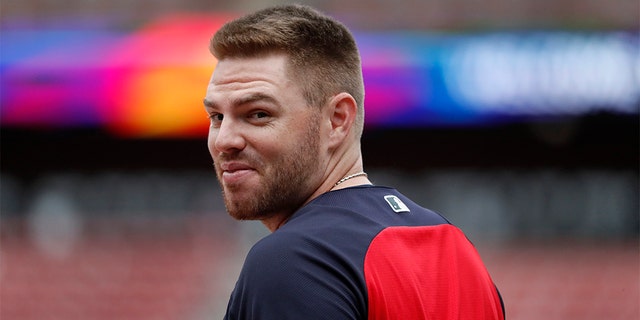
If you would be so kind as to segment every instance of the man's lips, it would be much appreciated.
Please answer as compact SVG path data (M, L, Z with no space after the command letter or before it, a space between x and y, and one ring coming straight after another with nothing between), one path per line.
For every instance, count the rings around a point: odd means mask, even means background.
M232 184L238 182L249 174L255 171L252 167L246 164L237 162L230 162L228 163L223 163L220 167L222 171L222 178L225 184Z
M236 171L247 170L252 170L254 169L250 166L244 163L238 162L225 162L220 165L220 169L224 172L222 173L228 172L232 173Z

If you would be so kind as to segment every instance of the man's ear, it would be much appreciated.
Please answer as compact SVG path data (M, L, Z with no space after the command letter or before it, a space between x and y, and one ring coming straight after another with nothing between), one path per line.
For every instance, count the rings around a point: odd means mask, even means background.
M340 143L348 136L352 129L357 115L357 104L354 98L349 94L345 92L341 92L330 99L328 111L330 112L329 119L331 126L331 134L330 136L333 143Z

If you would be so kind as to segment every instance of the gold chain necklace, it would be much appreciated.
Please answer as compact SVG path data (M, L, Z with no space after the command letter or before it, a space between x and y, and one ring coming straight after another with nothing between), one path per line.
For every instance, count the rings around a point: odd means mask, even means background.
M364 171L360 171L362 172L355 173L344 177L337 182L335 183L334 187L335 187L346 181L355 177L362 176L367 176L367 172L366 174Z

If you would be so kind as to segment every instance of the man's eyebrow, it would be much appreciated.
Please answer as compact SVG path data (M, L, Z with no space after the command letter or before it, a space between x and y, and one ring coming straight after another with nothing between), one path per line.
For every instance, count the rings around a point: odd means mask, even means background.
M262 93L252 93L247 95L237 98L232 101L232 105L237 106L241 105L248 104L259 101L263 101L274 104L278 104L278 101L273 97L269 95ZM205 98L203 99L203 103L206 108L217 108L218 105L216 103Z
M265 101L269 103L276 104L277 104L277 100L273 97L269 95L262 93L252 93L247 95L246 95L233 100L233 105L240 105L247 104L259 101Z
M216 106L217 105L213 102L204 98L203 101L204 106L208 108L215 108Z

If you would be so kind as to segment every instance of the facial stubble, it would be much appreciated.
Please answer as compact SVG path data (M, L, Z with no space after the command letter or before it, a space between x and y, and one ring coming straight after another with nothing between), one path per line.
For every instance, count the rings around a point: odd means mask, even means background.
M218 177L222 188L226 208L229 215L238 220L263 220L278 215L290 216L303 205L313 192L311 177L319 166L319 120L313 116L302 139L291 142L297 144L290 152L279 155L268 167L258 171L263 182L254 191L253 197L242 199L233 199L230 195L234 190L225 188L221 181L220 176Z

